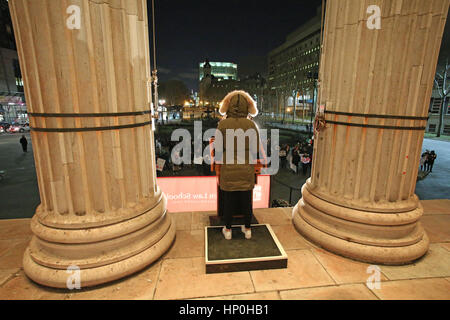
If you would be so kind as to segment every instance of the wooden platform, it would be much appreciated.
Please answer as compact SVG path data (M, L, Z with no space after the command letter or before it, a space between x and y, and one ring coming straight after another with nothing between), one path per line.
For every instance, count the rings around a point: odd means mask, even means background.
M232 227L232 240L226 240L222 233L223 226L209 226L205 228L205 257L206 273L213 273L232 272L256 270L275 269L287 268L288 257L269 224L257 224L252 226L252 239L246 240L239 224Z

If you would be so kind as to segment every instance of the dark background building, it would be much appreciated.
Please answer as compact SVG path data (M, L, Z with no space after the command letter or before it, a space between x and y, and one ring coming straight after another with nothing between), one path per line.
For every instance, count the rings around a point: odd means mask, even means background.
M24 87L15 41L13 28L8 6L8 1L4 0L0 0L0 87L0 121L15 122L28 122L25 102Z

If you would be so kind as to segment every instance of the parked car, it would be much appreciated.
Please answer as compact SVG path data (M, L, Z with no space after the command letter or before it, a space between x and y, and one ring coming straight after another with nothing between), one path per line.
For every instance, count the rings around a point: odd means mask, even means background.
M7 132L9 127L12 126L9 123L5 122L0 122L0 132Z
M19 132L22 133L30 131L30 129L29 125L25 125L15 124L9 127L7 131L11 133L15 133Z

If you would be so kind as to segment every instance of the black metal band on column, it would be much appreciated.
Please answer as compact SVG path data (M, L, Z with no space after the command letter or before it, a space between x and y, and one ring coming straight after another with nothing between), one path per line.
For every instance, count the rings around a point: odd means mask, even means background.
M427 120L430 118L428 117L407 116L395 115L389 115L371 114L353 113L347 112L331 111L325 110L324 113L327 114L331 114L347 116L358 117L375 118L390 119L394 119L415 120Z
M29 113L27 114L33 117L56 118L81 118L104 117L113 117L136 116L140 116L144 115L151 114L151 110L143 110L145 111L127 112L105 113ZM114 130L131 128L140 127L148 125L152 123L152 121L147 121L147 122L124 125L112 126L95 127L73 128L40 128L30 127L30 131L41 132L78 132L97 131Z
M150 109L145 111L130 112L108 113L28 113L28 115L35 117L64 117L62 118L69 117L111 117L132 116L137 116L149 114L151 113Z
M139 123L124 125L112 126L96 127L74 128L30 128L31 131L40 132L60 132L58 133L67 132L80 132L95 131L116 130L123 129L140 127L152 124L152 121L146 121L148 122Z
M425 127L416 127L396 126L395 126L375 125L352 123L351 123L335 121L330 120L326 120L326 123L330 123L332 124L349 126L360 127L372 128L383 129L403 130L424 130L427 128Z
M412 120L417 121L423 121L428 120L428 117L407 116L395 115L366 114L360 113L343 112L335 111L331 111L325 110L324 113L327 114L332 114L340 116L357 117L371 118L388 119ZM403 130L425 130L427 126L418 126L420 127L412 126L399 126L377 125L373 124L353 123L325 119L325 122L330 124L350 126L356 127L373 128L380 129Z

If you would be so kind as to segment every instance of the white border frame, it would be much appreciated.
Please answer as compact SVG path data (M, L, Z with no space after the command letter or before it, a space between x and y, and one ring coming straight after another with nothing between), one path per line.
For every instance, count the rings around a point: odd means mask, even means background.
M232 264L248 262L271 261L277 260L288 259L287 253L285 251L269 224L255 224L254 226L266 226L270 233L278 249L281 253L281 255L275 256L270 256L251 258L243 258L235 259L219 260L209 261L208 256L208 237L207 228L223 228L223 226L205 226L205 261L206 265L228 264ZM234 225L231 227L238 227L242 225Z

